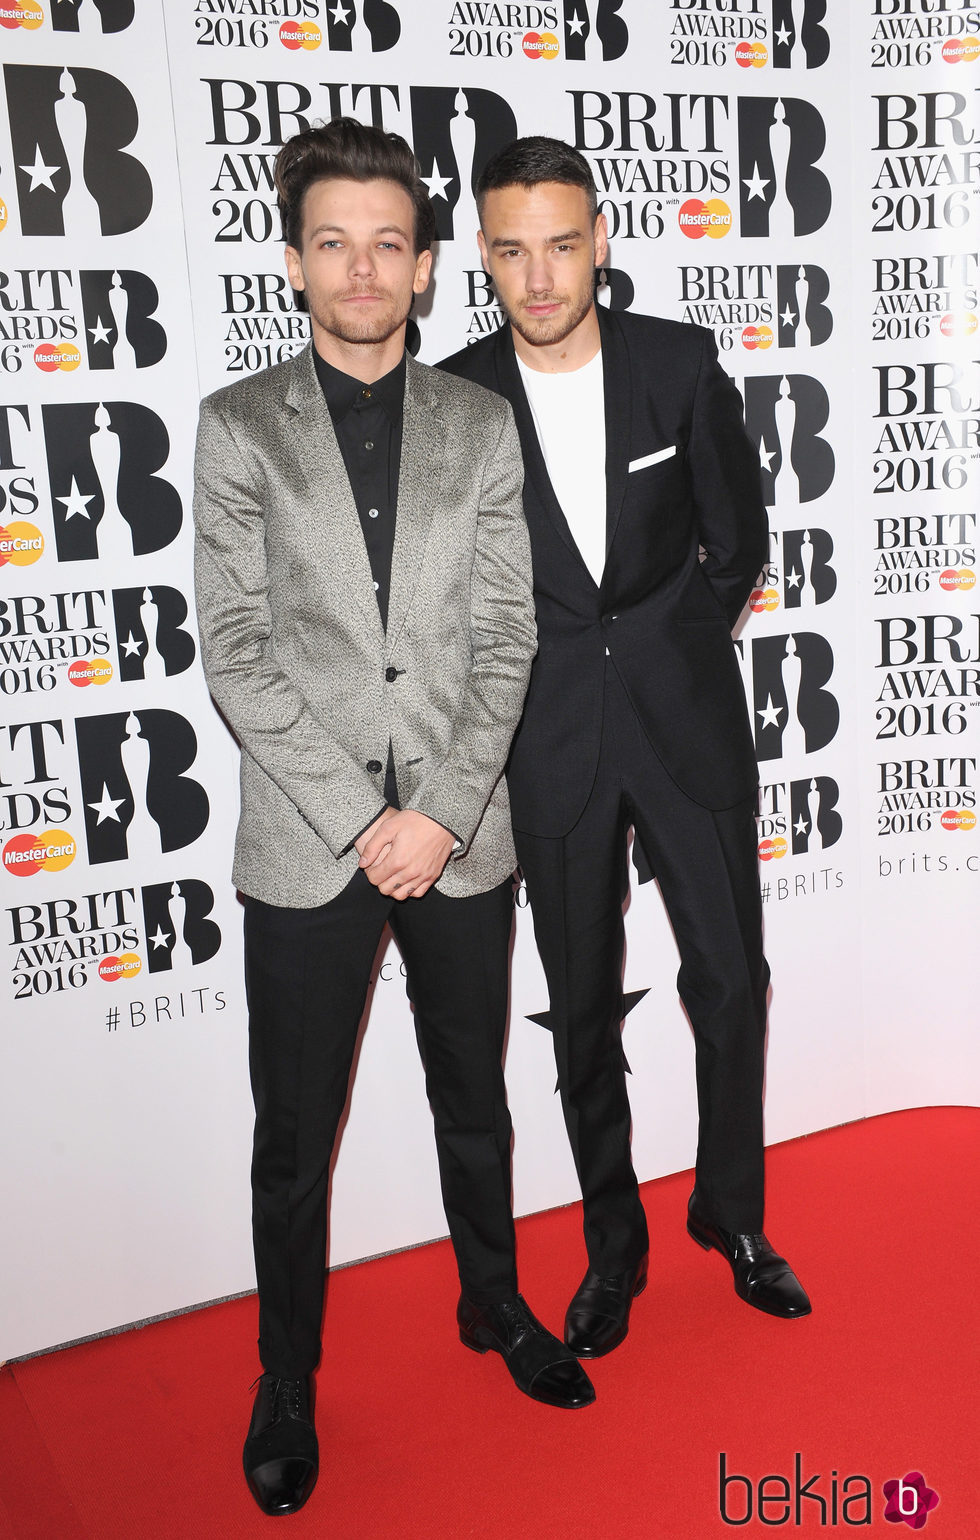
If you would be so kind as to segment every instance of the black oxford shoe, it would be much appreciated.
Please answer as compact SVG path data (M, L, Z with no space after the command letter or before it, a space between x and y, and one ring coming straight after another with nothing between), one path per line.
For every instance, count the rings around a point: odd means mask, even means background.
M808 1296L786 1260L773 1250L765 1235L726 1231L703 1218L691 1202L688 1210L687 1231L703 1249L717 1249L728 1261L733 1271L735 1291L745 1302L766 1313L783 1318L795 1318L809 1315L812 1307Z
M572 1352L537 1321L521 1295L499 1304L477 1305L462 1294L457 1311L460 1338L464 1345L480 1353L492 1350L500 1353L517 1387L531 1398L559 1408L575 1409L590 1405L595 1399L594 1388Z
M243 1452L243 1465L247 1484L261 1510L269 1516L286 1515L301 1508L312 1492L318 1473L318 1448L311 1407L311 1386L309 1378L285 1379L264 1372L259 1379L250 1425Z
M565 1343L577 1357L598 1357L609 1353L625 1339L629 1328L629 1318L632 1301L646 1286L648 1258L645 1254L637 1265L614 1275L602 1276L589 1269L568 1308L565 1320Z

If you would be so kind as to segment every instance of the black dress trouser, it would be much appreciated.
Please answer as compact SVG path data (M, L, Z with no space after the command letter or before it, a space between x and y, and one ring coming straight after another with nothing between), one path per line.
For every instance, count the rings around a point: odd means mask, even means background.
M607 657L601 746L595 783L581 817L566 837L545 838L517 831L515 837L550 995L550 1013L564 1117L583 1194L585 1238L591 1267L605 1276L634 1265L647 1248L647 1228L630 1156L630 1113L622 1051L624 926L623 906L628 890L627 831L632 824L653 867L679 950L678 990L693 1027L699 1113L696 1188L703 1212L724 1228L754 1233L762 1230L764 1172L762 1098L768 967L764 957L754 797L721 812L704 809L688 799L668 776L643 730L612 662Z
M316 909L279 908L252 898L245 899L245 960L249 1023L249 1061L256 1116L252 1166L253 1234L259 1301L259 1351L264 1370L292 1379L310 1373L318 1362L325 1275L328 1180L336 1131L346 1100L352 1060L374 959L386 920L404 958L433 1115L443 1199L462 1287L478 1303L496 1303L517 1292L510 1170L511 1129L501 1063L507 1014L508 954L513 911L512 880L472 898L448 898L433 887L421 898L398 902L381 894L359 870L340 895Z

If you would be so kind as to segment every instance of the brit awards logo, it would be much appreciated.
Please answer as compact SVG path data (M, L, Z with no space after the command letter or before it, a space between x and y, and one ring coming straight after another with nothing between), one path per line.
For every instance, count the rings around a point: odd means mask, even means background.
M571 61L609 62L620 58L626 53L630 40L629 28L621 13L624 8L624 0L563 0L565 58Z
M788 853L794 856L807 855L830 848L840 840L844 825L838 809L840 790L838 782L830 776L820 775L791 781L768 782L760 786L757 822L760 841L759 854L762 860L782 860Z
M200 837L208 823L209 801L202 784L186 775L197 757L197 738L188 720L171 710L149 709L77 719L75 726L89 862L93 865L172 851L190 845Z
M125 148L135 139L140 119L132 94L120 80L102 71L79 67L73 69L30 65L5 65L4 75L22 233L27 236L99 237L129 232L145 222L152 206L152 183L144 165Z
M888 69L918 67L935 63L941 67L973 63L980 57L980 9L970 0L899 0L875 0L871 50L871 67Z
M115 402L45 405L42 409L56 542L60 561L109 560L121 571L136 558L162 549L175 539L182 525L182 505L175 487L157 473L167 462L171 442L164 423L151 409L137 402Z
M806 69L818 68L826 62L830 54L830 38L824 24L827 10L827 0L772 0L772 68L787 69L802 63Z
M720 67L731 59L743 69L804 67L811 70L825 63L830 53L830 39L825 26L827 0L757 0L669 0L669 11L676 12L670 32L671 63Z
M835 466L833 448L821 434L829 418L829 399L823 384L809 375L788 374L781 376L757 376L744 379L745 417L748 433L759 446L765 500L768 506L784 507L811 501L823 496L833 482Z
M169 586L155 584L151 586L113 590L112 597L119 663L119 677L122 682L141 681L161 681L186 671L194 661L196 650L194 639L183 627L188 615L188 604L183 594Z
M739 182L740 227L742 237L772 238L785 241L814 232L826 224L833 201L829 179L817 165L826 147L826 130L821 115L810 102L794 98L740 97L738 104Z
M167 339L163 327L152 317L158 305L157 287L145 274L130 270L81 270L24 267L0 272L0 371L10 374L18 373L28 359L42 372L77 369L84 357L90 370L136 369L154 366L166 353Z
M753 263L727 265L713 263L684 265L679 268L681 320L712 328L721 351L730 351L738 344L747 351L766 351L772 347L801 349L823 345L833 332L833 316L829 307L830 283L826 270L812 263L771 264Z
M52 7L52 27L57 32L71 32L96 36L123 31L131 25L135 12L135 0L56 0Z
M828 639L818 633L797 631L786 635L756 637L739 645L745 672L751 674L749 685L757 758L762 761L813 754L828 745L837 733L840 717L839 705L833 693L827 688L833 676L834 654Z
M834 547L830 532L812 526L803 530L770 531L770 558L762 572L759 586L750 597L750 607L753 613L772 611L783 605L787 610L804 608L828 602L837 591L837 574L831 563Z
M207 883L196 879L181 879L177 881L144 886L141 890L148 972L153 973L199 965L215 956L221 945L221 933L216 923L208 917L214 908L214 895Z
M164 329L153 317L159 298L156 286L144 273L130 270L90 270L79 273L88 368L93 371L148 368L159 362L166 353L167 339Z
M436 214L437 240L467 239L476 250L475 234L479 224L472 190L477 176L491 156L518 135L517 121L508 102L496 93L482 88L412 86L410 90L413 147Z
M326 8L327 45L331 51L348 52L363 47L362 40L366 36L371 53L391 50L398 42L401 34L401 23L398 10L389 0L333 0Z

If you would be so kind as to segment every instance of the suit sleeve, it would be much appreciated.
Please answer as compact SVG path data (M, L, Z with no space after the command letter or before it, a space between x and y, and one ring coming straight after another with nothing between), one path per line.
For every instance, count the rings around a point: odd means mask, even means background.
M706 553L701 569L733 627L768 557L768 523L762 491L759 455L744 427L742 400L736 387L720 365L713 336L705 332L701 363L695 388L688 456L700 542Z
M378 791L365 769L349 754L335 732L317 715L277 661L273 647L263 515L255 485L233 433L212 397L202 402L195 461L195 586L204 671L213 697L242 746L285 795L338 859L383 809Z
M487 458L480 495L470 593L470 639L472 659L467 686L457 706L451 740L444 758L421 783L408 805L441 823L463 843L454 858L464 857L502 770L522 710L537 644L532 586L530 544L523 508L523 461L511 408L501 399L501 427Z

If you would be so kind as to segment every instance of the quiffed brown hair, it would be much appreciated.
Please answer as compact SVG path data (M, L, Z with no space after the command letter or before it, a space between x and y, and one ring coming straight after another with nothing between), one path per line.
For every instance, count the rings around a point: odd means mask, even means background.
M430 248L435 237L436 223L428 192L420 177L418 164L408 143L399 135L362 123L350 117L340 117L312 127L286 141L277 154L274 169L278 203L286 243L299 251L302 246L302 221L305 193L314 182L338 178L363 182L379 179L390 180L403 187L412 201L414 213L414 245L416 255Z
M487 194L491 191L516 185L526 189L544 183L560 183L579 187L586 195L590 219L594 222L597 211L597 191L591 167L583 155L564 141L545 136L529 136L509 142L489 160L477 180L475 195L478 211L481 216Z

